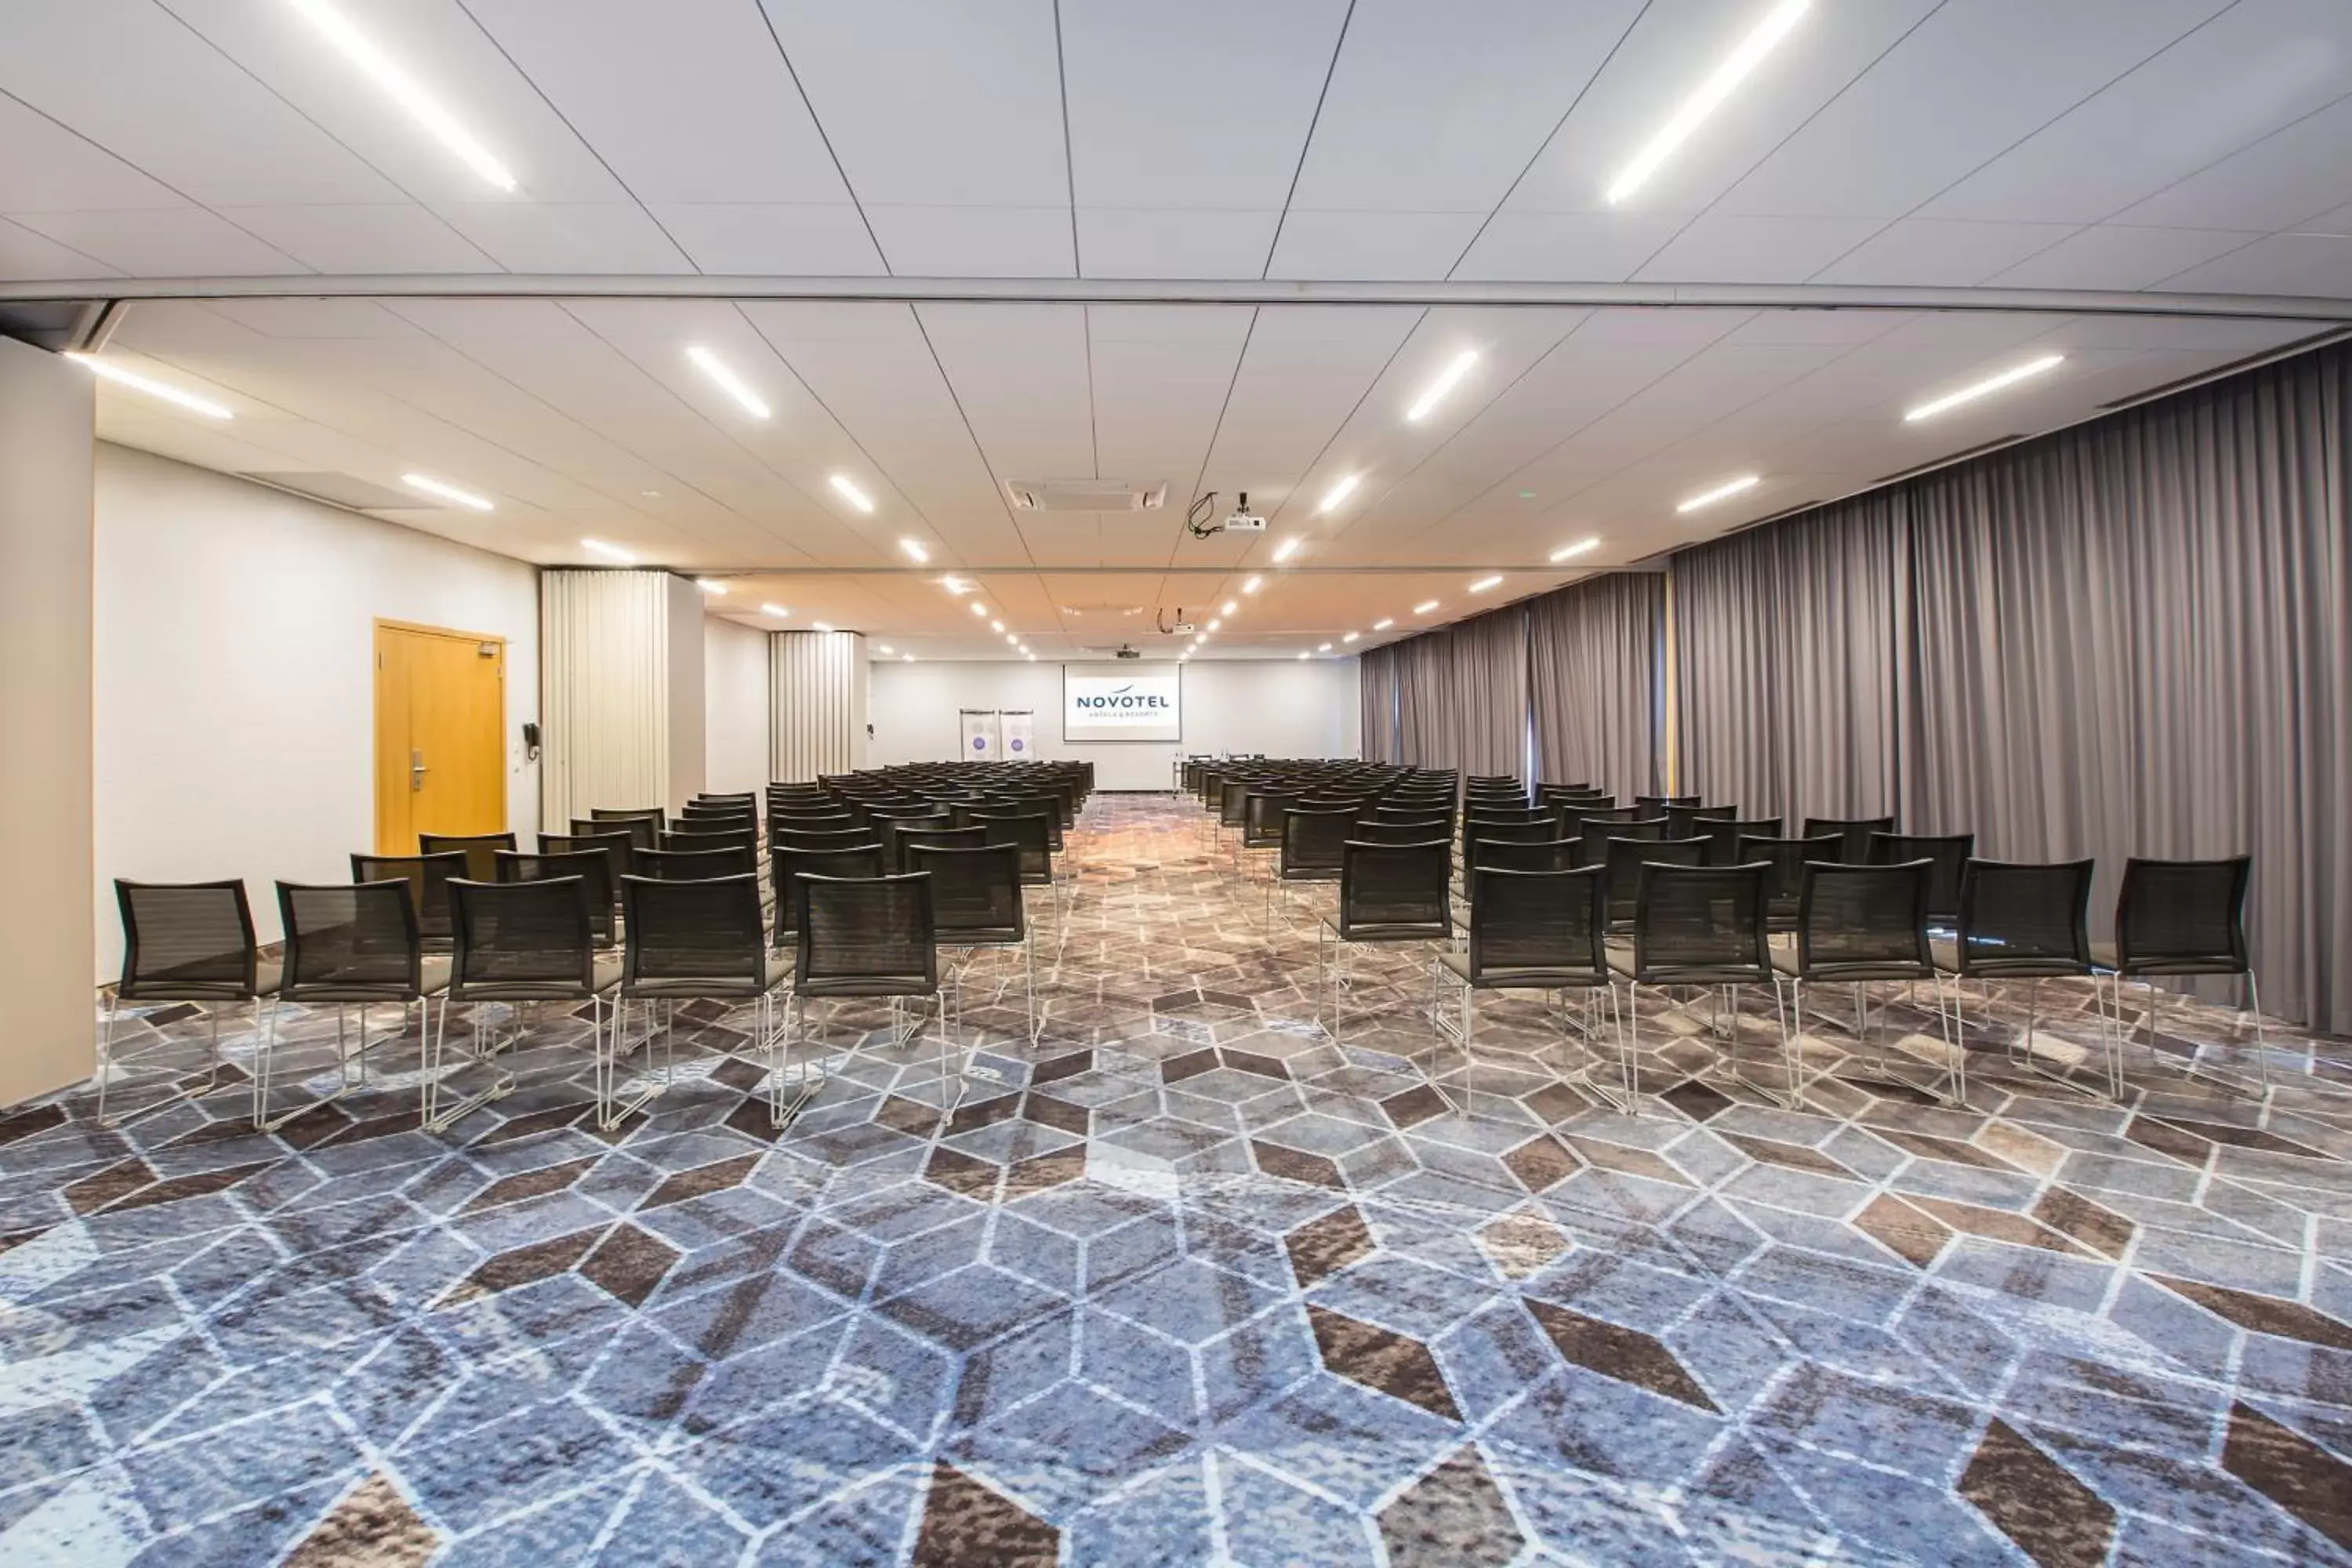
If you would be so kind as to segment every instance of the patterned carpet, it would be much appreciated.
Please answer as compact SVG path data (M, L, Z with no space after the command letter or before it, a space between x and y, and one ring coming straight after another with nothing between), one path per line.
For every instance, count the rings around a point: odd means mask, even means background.
M8 1563L2352 1563L2352 1047L2274 1029L2268 1107L2181 1078L2190 1041L2242 1038L2225 1012L2168 1006L2157 1059L2136 1042L2128 1109L2053 1087L2011 1061L2023 1013L1970 996L1970 1107L1938 1107L1823 1024L1802 1043L1822 1079L1803 1112L1777 1110L1729 1080L1706 1020L1645 999L1642 1114L1620 1117L1565 1086L1562 1023L1533 997L1486 1005L1473 1073L1430 1033L1426 950L1360 956L1339 1043L1315 1023L1315 895L1276 916L1188 806L1166 797L1097 797L1075 847L1076 895L1039 947L1044 1037L1024 1042L1018 960L992 954L970 975L954 1059L935 1040L890 1049L880 1006L818 1012L824 1093L782 1138L771 1133L748 1016L698 1005L679 1022L679 1084L617 1133L593 1131L583 1020L527 1019L517 1091L436 1138L415 1130L414 1037L375 1051L366 1090L264 1137L250 1131L243 1082L110 1132L77 1094L0 1120L0 1561ZM2085 989L2048 987L2036 1052L2057 1061L2092 1037ZM199 1051L205 1020L172 1006L138 1026ZM333 1023L287 1011L283 1029L320 1062ZM970 1088L942 1130L940 1075L967 1047ZM1778 1041L1768 996L1736 1021L1750 1051Z

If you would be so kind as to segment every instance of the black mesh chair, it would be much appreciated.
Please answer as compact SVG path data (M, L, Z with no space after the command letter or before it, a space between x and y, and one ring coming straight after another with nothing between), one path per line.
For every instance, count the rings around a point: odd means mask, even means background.
M1642 867L1650 864L1696 866L1705 864L1706 842L1699 839L1652 839L1612 837L1602 841L1602 853L1594 863L1602 871L1606 889L1608 922L1612 931L1630 931L1635 917Z
M455 939L452 970L436 1026L428 1030L420 1089L420 1121L425 1131L442 1131L473 1110L512 1091L513 1076L496 1069L499 1052L520 1035L520 1026L483 1045L482 1004L504 1004L514 1009L551 1002L591 1005L592 1043L600 1087L607 1080L606 1002L620 977L621 960L596 955L587 887L577 878L499 883L457 879L449 883ZM444 1100L444 1081L457 1071L448 1059L447 1024L453 1004L471 1008L466 1063L492 1068L490 1083L452 1103ZM613 1125L600 1094L600 1124Z
M405 1035L410 1007L430 1009L429 998L446 990L451 959L425 956L409 880L398 878L370 883L338 885L275 884L284 936L279 1001L335 1010L336 1088L273 1115L269 1107L279 1051L275 1008L256 1050L253 1067L253 1122L257 1131L273 1131L364 1084L366 1052ZM398 1027L373 1041L368 1039L369 1013L376 1005L393 1005L401 1011ZM358 1042L350 1039L349 1009L358 1007Z
M772 838L780 837L786 833L801 834L838 833L846 831L866 832L856 816L846 811L829 810L822 812L772 812L769 820L769 829Z
M1793 839L1741 836L1737 842L1737 864L1761 863L1767 867L1768 917L1773 931L1793 930L1799 914L1805 865L1817 862L1840 863L1841 842L1834 835L1824 836Z
M1828 834L1839 839L1838 859L1845 864L1869 864L1873 836L1895 833L1895 818L1891 816L1883 816L1848 819L1811 817L1804 818L1802 837L1812 839Z
M1847 986L1853 1011L1845 1025L1858 1047L1871 1041L1871 985L1900 984L1911 994L1922 980L1933 987L1935 1014L1943 1048L1935 1075L1923 1083L1893 1068L1883 1045L1871 1066L1880 1079L1895 1080L1958 1107L1966 1104L1965 1068L1931 949L1927 909L1934 863L1925 858L1897 863L1863 866L1811 861L1801 867L1800 904L1792 947L1773 952L1774 967L1786 984L1792 1013L1793 1058L1801 1066L1809 986ZM1796 1084L1793 1096L1801 1103L1803 1083ZM1906 1052L1906 1065L1917 1059Z
M611 883L617 889L620 877L633 872L634 838L625 833L574 834L539 834L541 854L551 855L600 851L606 855Z
M1778 1089L1743 1073L1738 1047L1738 994L1751 986L1777 994L1766 920L1766 867L1759 863L1730 867L1645 864L1640 874L1630 952L1612 946L1609 962L1628 988L1627 1029L1638 1084L1641 987L1695 991L1716 998L1716 1010L1709 1023L1735 1079L1775 1104L1792 1107L1799 1072L1785 1022L1780 1031L1785 1085Z
M1749 858L1739 853L1741 838L1779 839L1782 835L1783 820L1779 817L1750 819L1706 819L1697 824L1697 833L1709 844L1708 863L1719 865L1740 864Z
M935 930L939 947L975 953L982 949L1019 949L1026 973L1025 1000L1027 1036L1033 1042L1038 1035L1036 973L1019 874L1019 849L1013 845L941 844L927 838L907 844L908 871L931 876ZM950 973L952 1027L961 1026L963 980L972 958Z
M708 810L718 812L740 811L746 813L754 811L759 798L756 791L719 793L700 792L684 804L687 811Z
M779 826L771 833L771 848L790 848L804 850L825 851L871 843L878 845L879 841L876 829L852 827L841 829L810 830Z
M146 883L117 879L114 883L122 931L123 959L120 978L109 996L99 1056L99 1123L110 1129L184 1100L203 1097L218 1088L223 1065L219 1037L221 1015L228 1005L242 1003L251 1007L256 1033L261 1028L264 1002L276 994L280 980L279 967L261 962L250 911L242 880L174 884ZM199 1083L177 1083L169 1094L129 1115L109 1113L108 1101L117 1068L164 1049L163 1042L119 1055L115 1049L117 1021L124 1004L185 1003L204 1005L208 1017L207 1077Z
M1696 808L1702 805L1702 796L1696 795L1635 795L1633 805L1649 815L1665 815L1670 808Z
M2093 964L2106 975L2121 1047L2123 982L2140 981L2149 995L2147 1022L2151 1054L2157 1049L2160 1016L2167 992L2158 980L2200 977L2242 978L2245 994L2244 1009L2252 1018L2257 1079L2252 1089L2234 1077L2200 1067L2203 1041L2192 1047L2186 1071L2238 1091L2268 1094L2267 1046L2257 977L2252 966L2243 920L2252 867L2250 856L2218 859L2167 860L2134 858L2126 861L2116 911L2114 942L2092 946Z
M539 854L499 852L495 858L495 880L500 883L575 877L582 879L590 912L592 940L599 949L617 945L618 885L613 875L610 857L601 850L568 853Z
M1929 836L1883 833L1871 836L1869 859L1872 864L1896 864L1923 859L1930 863L1927 893L1927 920L1932 931L1951 931L1958 919L1960 889L1967 862L1973 857L1974 838L1972 834Z
M2120 1052L2105 1009L2105 988L2095 985L2103 1086L2093 1089L2074 1079L2073 1051L2059 1051L2060 1069L2047 1068L2035 1038L2041 1018L2041 984L2051 978L2096 978L2087 931L2087 908L2095 863L2089 858L2048 864L1970 859L1964 872L1955 938L1936 941L1931 944L1938 970L1958 982L2025 983L2029 994L2025 1028L2011 1041L2011 1055L2041 1075L2074 1089L2119 1099L2122 1091ZM1954 1014L1957 1037L1966 1041L1961 993L1955 984Z
M1340 993L1347 985L1349 952L1356 943L1452 942L1454 931L1450 894L1451 847L1444 839L1414 845L1378 845L1350 839L1343 841L1336 914L1319 922L1318 947L1318 1004L1328 986L1332 1011L1328 1031L1335 1041L1342 1037ZM1330 963L1333 940L1339 943L1339 965Z
M940 1000L933 888L929 876L919 874L853 879L796 874L791 892L796 903L797 952L782 1050L785 1054L806 1029L808 1003L819 1000L887 999L890 1005L890 1045L896 1049L919 1037L924 1020ZM948 1043L941 1041L941 1121L952 1110L944 1101ZM905 1004L911 998L925 1003L910 1026L904 1020ZM772 1082L782 1082L782 1058L772 1063ZM862 1034L848 1053L854 1058L864 1043Z
M353 854L350 857L352 883L365 883L396 879L408 882L424 948L428 952L446 953L451 947L452 931L447 885L452 879L466 876L465 856L458 854L409 857Z
M1612 815L1584 819L1578 832L1584 865L1605 866L1608 842L1612 838L1661 841L1666 837L1666 822L1663 816L1624 818Z
M912 827L901 824L894 827L890 839L885 843L886 870L893 874L915 871L918 868L912 862L911 851L919 846L935 847L978 847L986 846L988 840L985 824L977 824L963 827ZM892 865L886 859L893 844L898 859Z
M613 1025L614 1050L604 1061L597 1098L609 1115L605 1128L645 1108L674 1081L676 1005L698 1000L755 1007L754 1047L772 1058L779 1030L774 1001L790 968L787 959L768 950L758 879L748 875L680 882L631 876L621 881L627 940ZM643 1041L650 1058L653 1036L658 1032L664 1047L661 1079L625 1100L616 1079L620 1064L637 1048L626 1039L631 1007L644 1002L652 1019ZM788 1121L808 1097L806 1081L782 1119ZM781 1088L771 1088L772 1104L781 1099Z
M683 826L658 834L657 849L672 851L694 851L740 847L756 850L760 836L754 827L731 826L722 828L709 828L698 826Z
M1525 820L1512 821L1472 820L1465 823L1463 831L1462 861L1465 889L1469 875L1482 863L1490 846L1547 843L1558 838L1557 820L1548 814L1529 813Z
M1239 841L1239 852L1272 852L1278 855L1283 837L1284 814L1295 805L1299 796L1291 792L1261 784L1250 785L1244 796L1243 823Z
M1298 883L1338 883L1341 874L1345 845L1349 839L1357 813L1352 808L1310 809L1297 806L1284 813L1284 836L1275 873L1267 882L1266 926L1271 932L1277 892L1282 896L1286 920L1288 913L1288 888Z
M465 856L467 876L473 880L495 880L497 853L514 851L517 847L515 834L509 833L463 836L420 833L420 852L426 856L454 853Z
M951 826L951 818L943 811L935 815L919 816L887 816L877 819L873 825L877 838L882 847L886 874L898 874L905 869L901 837L907 833L971 832L971 828L957 829ZM975 842L986 842L984 827Z
M988 844L1010 844L1017 847L1022 886L1046 888L1059 926L1062 909L1052 844L1053 828L1050 815L1035 812L982 813L973 820L986 830Z
M1581 846L1575 840L1558 837L1522 842L1483 841L1477 862L1479 869L1496 868L1518 871L1550 871L1574 869L1580 865Z
M1358 822L1349 831L1349 837L1360 842L1386 845L1423 843L1433 839L1449 840L1449 829L1443 821L1415 823L1367 820ZM1279 849L1280 842L1278 838L1275 847Z
M780 950L793 945L797 932L797 904L791 892L796 875L806 874L843 879L873 879L884 875L879 844L868 841L858 844L817 849L803 849L787 846L772 851L772 880L775 894L774 943Z
M685 850L652 849L636 851L633 856L634 875L661 880L692 880L740 875L756 875L757 855L749 844L741 844L722 848Z
M622 818L589 817L570 819L571 835L574 837L613 834L625 835L633 849L656 847L658 836L664 826L664 820L657 815L646 816Z
M1562 1009L1563 1036L1580 1036L1588 1059L1563 1079L1589 1091L1616 1110L1631 1113L1634 1096L1633 1065L1625 1048L1616 976L1608 965L1604 942L1603 872L1601 868L1511 869L1487 860L1472 875L1467 950L1437 956L1437 979L1458 986L1458 1022L1449 1020L1443 1006L1433 1015L1439 1032L1457 1037L1465 1056L1465 1114L1472 1093L1476 991L1531 990L1552 994L1575 991L1584 1001L1580 1021L1571 1023ZM1605 1085L1596 1076L1601 1035L1599 1004L1605 995L1617 1062L1617 1086Z
M1738 820L1739 809L1734 805L1669 805L1663 810L1667 821L1667 831L1670 837L1705 837L1706 824Z

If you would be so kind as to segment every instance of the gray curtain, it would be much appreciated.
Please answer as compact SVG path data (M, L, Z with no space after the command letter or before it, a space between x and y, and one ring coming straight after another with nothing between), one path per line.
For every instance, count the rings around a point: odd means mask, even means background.
M1450 627L1447 654L1450 719L1455 736L1456 763L1465 774L1507 775L1523 779L1528 763L1528 685L1527 619L1519 606L1511 606Z
M1685 551L1671 559L1679 748L1678 793L1702 795L1710 805L1736 805L1744 816L1782 816L1793 833L1803 816L1880 816L1896 810L1895 700L1907 646L1910 597L1908 542L1899 492L1892 489Z
M1396 660L1398 760L1412 766L1440 769L1459 768L1459 741L1451 722L1452 686L1451 628L1416 637L1391 647Z
M1360 755L1366 761L1394 762L1398 760L1397 722L1397 658L1394 646L1371 648L1358 658L1360 703Z
M1555 783L1591 783L1608 788L1621 799L1655 791L1658 780L1659 653L1664 626L1664 578L1652 572L1599 575L1534 601L1527 606L1529 645L1529 693L1538 780Z

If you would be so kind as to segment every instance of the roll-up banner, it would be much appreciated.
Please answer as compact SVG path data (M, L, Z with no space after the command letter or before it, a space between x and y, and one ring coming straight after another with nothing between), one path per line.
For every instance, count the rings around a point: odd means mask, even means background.
M961 754L967 760L993 761L1000 758L999 710L961 710L962 742Z
M1003 753L1005 760L1027 760L1034 756L1034 712L1030 710L1005 710L1001 713Z

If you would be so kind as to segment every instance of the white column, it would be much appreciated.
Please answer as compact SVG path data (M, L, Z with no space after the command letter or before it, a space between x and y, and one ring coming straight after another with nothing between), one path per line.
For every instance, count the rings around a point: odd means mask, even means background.
M664 572L550 569L541 575L543 693L542 816L547 831L559 832L593 808L677 807L704 786L703 596L690 581Z
M806 782L824 774L845 773L865 767L869 754L867 652L865 637L855 632L791 632L771 633L772 677L772 776L775 781Z
M0 820L12 825L5 890L0 897L0 1000L7 1023L0 1031L0 1104L13 1103L85 1080L94 1069L94 855L92 798L92 528L94 400L90 375L81 366L14 341L0 339ZM153 766L200 765L200 759L155 757Z

